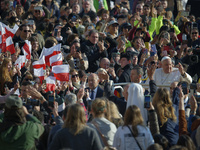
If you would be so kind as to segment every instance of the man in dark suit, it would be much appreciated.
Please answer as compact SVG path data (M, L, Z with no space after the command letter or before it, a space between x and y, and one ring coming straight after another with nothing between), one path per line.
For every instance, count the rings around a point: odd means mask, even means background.
M85 98L83 100L84 103L87 108L89 104L90 105L92 104L90 103L94 100L96 99L94 98L99 98L103 96L103 88L102 90L99 86L99 79L97 74L93 73L91 73L88 78L88 85L89 87L85 89L87 90Z
M97 74L93 73L89 75L88 80L89 92L89 96L90 98L88 99L93 100L96 98L102 97L103 95L103 88L102 90L99 86L99 79Z

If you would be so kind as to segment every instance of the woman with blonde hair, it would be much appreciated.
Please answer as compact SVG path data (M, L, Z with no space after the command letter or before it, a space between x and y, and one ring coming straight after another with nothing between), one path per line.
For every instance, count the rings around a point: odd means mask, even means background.
M67 149L72 149L77 150L79 149L84 150L88 150L93 149L98 150L102 149L102 146L99 139L97 134L96 131L90 128L86 125L86 119L85 112L83 108L80 104L75 104L70 106L68 111L66 120L64 122L63 129L59 130L55 136L51 144L48 149L50 150Z
M14 85L12 83L12 78L11 73L12 67L12 63L11 59L7 58L4 58L2 65L0 67L0 93L1 95L5 95L6 93L5 94L5 89L7 86L10 90L11 87L12 89Z
M115 103L111 101L109 101L110 108L111 122L112 122L116 125L117 129L118 127L123 125L124 122L122 116L119 112L117 107Z
M93 119L88 125L93 128L96 129L97 132L101 141L104 146L112 146L115 133L117 129L116 128L115 124L114 124L107 119L106 120L107 112L109 109L107 105L107 104L106 100L105 100L98 98L92 102L92 114L94 118Z
M124 120L124 125L119 127L115 135L113 145L115 147L119 150L124 150L124 149L128 150L137 149L143 150L148 148L147 147L154 143L154 141L151 133L148 127L147 128L144 124L143 118L140 111L139 107L136 106L136 105L133 105L129 106L125 113Z
M175 114L175 109L173 108L173 104L170 98L170 94L168 90L164 88L159 88L156 92L153 98L153 102L152 103L158 116L159 123L160 127L160 133L166 137L171 145L175 145L177 143L179 136L178 129L178 125L176 122L177 118Z

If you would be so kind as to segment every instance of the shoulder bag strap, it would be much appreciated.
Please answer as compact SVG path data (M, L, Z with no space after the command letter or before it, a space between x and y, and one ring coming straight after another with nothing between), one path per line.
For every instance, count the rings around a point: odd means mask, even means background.
M104 135L100 132L100 130L98 126L95 122L92 121L91 123L95 126L103 142L105 146L109 146L107 140Z
M134 135L130 127L128 126L127 126L131 133L137 144L140 149L141 150L142 150L142 149L139 143L134 136Z

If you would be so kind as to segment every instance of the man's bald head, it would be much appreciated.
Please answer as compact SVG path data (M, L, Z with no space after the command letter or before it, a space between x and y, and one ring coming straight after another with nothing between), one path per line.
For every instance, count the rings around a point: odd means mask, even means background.
M108 69L110 64L110 60L107 58L102 58L100 62L100 68L102 68L106 70Z
M97 87L99 83L99 79L97 74L93 73L91 73L88 78L88 84L90 89L93 90Z

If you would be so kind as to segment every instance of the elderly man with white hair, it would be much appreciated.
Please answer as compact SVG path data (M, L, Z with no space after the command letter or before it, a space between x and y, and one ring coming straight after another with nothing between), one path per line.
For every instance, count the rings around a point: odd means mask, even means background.
M170 57L166 56L164 57L163 57L161 61L162 65L162 68L156 69L155 73L153 78L154 78L156 84L159 85L170 85L171 83L177 81L175 82L185 81L189 84L192 83L192 79L190 75L185 72L183 67L179 62L179 67L177 68L173 68L172 63L172 61ZM149 83L149 79L148 81L145 83Z

